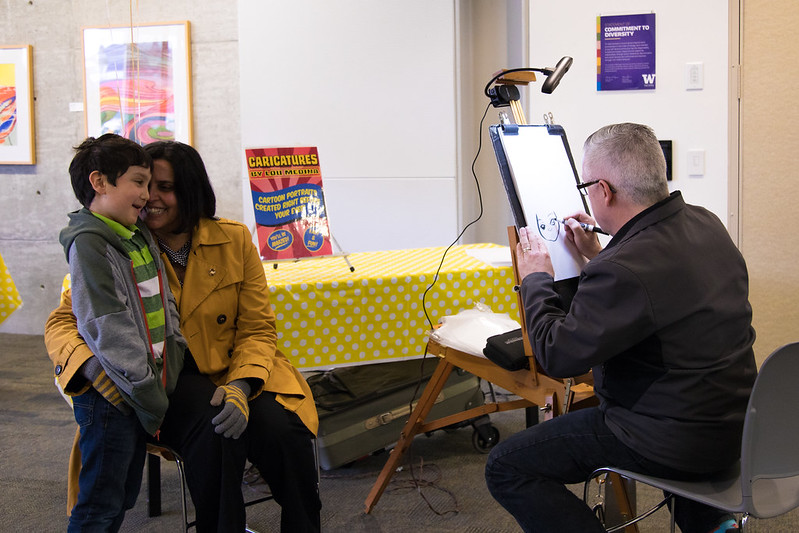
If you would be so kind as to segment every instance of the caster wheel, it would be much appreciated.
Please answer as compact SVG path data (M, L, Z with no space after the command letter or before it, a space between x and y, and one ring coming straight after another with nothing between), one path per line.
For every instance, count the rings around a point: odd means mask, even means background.
M492 425L488 425L484 431L488 436L483 436L479 431L475 430L472 436L472 442L474 447L478 452L486 454L500 441L500 435L498 429Z

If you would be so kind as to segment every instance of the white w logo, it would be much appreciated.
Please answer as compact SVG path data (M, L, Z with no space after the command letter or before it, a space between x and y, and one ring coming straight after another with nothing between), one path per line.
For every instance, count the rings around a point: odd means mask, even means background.
M649 85L654 84L656 74L642 74L642 77L645 84Z

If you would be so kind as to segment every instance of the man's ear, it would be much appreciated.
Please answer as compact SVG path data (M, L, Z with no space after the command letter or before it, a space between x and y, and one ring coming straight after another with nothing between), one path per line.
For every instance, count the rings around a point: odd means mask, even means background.
M91 172L88 178L96 194L104 194L107 183L106 176L102 173L96 170Z
M613 199L615 199L615 194L611 189L610 184L604 180L600 180L598 184L602 190L602 200L606 206L610 204Z

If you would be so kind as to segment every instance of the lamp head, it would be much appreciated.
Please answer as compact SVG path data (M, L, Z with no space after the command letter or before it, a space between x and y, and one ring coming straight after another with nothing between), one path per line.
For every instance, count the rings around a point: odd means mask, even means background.
M570 68L573 61L572 57L564 56L557 64L554 69L544 69L550 72L544 72L547 76L547 77L542 86L542 93L551 94L558 85L563 76Z
M551 94L558 85L565 74L570 68L573 61L572 57L565 56L552 68L540 68L526 67L510 69L505 69L495 74L485 87L484 94L489 97L493 106L500 107L509 105L510 101L519 99L519 92L515 85L526 85L536 79L534 72L539 72L547 76L542 86L542 93ZM496 87L490 87L496 82Z

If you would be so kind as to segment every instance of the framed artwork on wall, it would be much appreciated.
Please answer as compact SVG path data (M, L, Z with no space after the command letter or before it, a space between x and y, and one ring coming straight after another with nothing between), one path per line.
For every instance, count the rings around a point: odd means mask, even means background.
M192 138L190 25L188 21L149 24L121 27L92 27L83 29L84 83L84 105L87 136L97 136L111 132L124 136L143 145L159 140L175 140L191 144Z
M0 46L0 165L35 165L35 148L33 102L32 45L22 45L18 46Z

